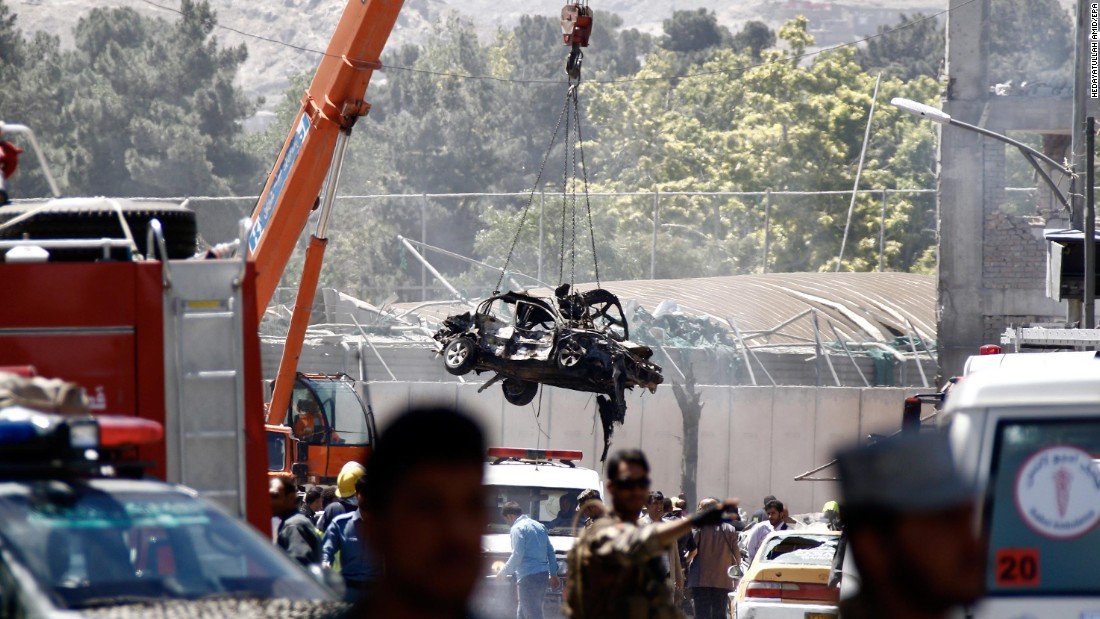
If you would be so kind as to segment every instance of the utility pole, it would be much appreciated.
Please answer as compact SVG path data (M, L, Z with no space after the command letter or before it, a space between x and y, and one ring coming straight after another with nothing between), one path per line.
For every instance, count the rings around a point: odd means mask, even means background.
M1085 168L1085 142L1084 138L1085 120L1087 115L1086 94L1089 90L1090 83L1089 40L1089 10L1092 3L1078 0L1077 4L1074 55L1074 80L1071 128L1071 168L1075 173ZM1071 226L1078 230L1084 230L1084 211L1080 185L1071 175L1070 188L1071 216ZM1085 242L1093 242L1087 237Z
M1091 329L1096 328L1095 313L1095 299L1096 257L1095 228L1094 178L1095 148L1095 120L1094 116L1088 116L1086 122L1086 205L1083 224L1084 259L1085 263L1083 294L1083 307L1082 328Z

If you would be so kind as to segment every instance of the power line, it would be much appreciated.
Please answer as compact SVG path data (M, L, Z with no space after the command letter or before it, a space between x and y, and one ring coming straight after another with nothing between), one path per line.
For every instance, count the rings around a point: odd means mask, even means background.
M669 81L719 75L741 74L753 69L785 63L794 60L798 61L847 47L855 47L862 43L887 36L914 27L927 21L936 19L955 10L969 5L978 0L967 0L962 3L933 14L909 21L897 27L851 42L839 44L811 52L767 62L754 63L743 67L735 67L667 76L639 77L608 79L588 79L586 83L617 84L636 82ZM508 83L535 84L567 84L567 80L551 79L536 79L506 78L487 75L475 75L423 69L384 64L380 72L394 71L423 74L447 78ZM330 56L325 51L297 45L216 23L215 27L235 33L242 36L321 56ZM139 0L143 3L161 10L183 15L180 9L162 5L150 0Z

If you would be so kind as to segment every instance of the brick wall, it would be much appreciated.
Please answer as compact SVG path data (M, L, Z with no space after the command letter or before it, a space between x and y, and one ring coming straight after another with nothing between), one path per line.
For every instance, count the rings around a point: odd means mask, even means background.
M983 260L983 283L985 288L1018 290L1037 291L1042 295L1045 289L1046 249L1042 234L1045 223L1040 217L1023 217L1006 215L998 210L986 213L985 222Z
M1043 238L1044 218L1036 216L1011 216L995 210L986 213L985 222L983 256L983 288L1010 291L1015 294L1045 298L1046 256L1046 244ZM1064 321L1064 315L985 315L983 319L983 342L997 344L1006 327L1025 326L1040 323Z

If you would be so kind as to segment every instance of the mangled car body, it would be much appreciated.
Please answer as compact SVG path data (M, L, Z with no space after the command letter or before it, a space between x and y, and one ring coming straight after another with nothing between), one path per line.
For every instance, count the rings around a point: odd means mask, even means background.
M628 327L618 298L607 290L599 289L570 294L566 285L556 290L554 297L514 292L495 295L482 302L475 311L448 317L434 337L440 344L446 370L455 375L493 371L497 374L486 386L500 379L505 397L512 404L521 406L533 401L540 384L607 395L620 411L625 410L624 391L639 385L653 392L662 381L661 368L650 361L653 350L629 341Z

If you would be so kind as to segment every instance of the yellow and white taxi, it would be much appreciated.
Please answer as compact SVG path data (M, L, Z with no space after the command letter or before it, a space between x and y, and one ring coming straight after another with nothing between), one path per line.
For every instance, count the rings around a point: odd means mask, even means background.
M730 594L730 614L735 619L837 619L838 613L839 588L829 585L830 572L840 538L840 532L802 529L774 531L766 537L748 569L743 575L735 592Z

